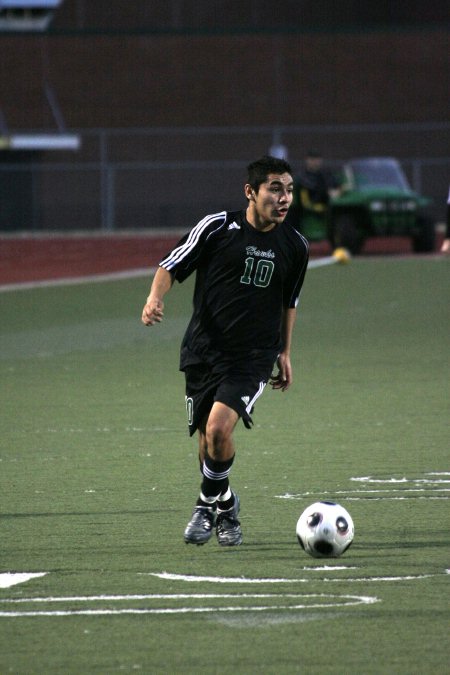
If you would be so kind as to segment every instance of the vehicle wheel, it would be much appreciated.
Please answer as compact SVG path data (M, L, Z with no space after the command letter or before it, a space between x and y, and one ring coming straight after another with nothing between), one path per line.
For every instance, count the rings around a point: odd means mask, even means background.
M330 237L331 243L334 248L343 247L350 251L350 253L354 255L360 253L364 241L364 237L358 228L354 216L347 214L343 214L336 217L332 226L331 239Z
M412 236L413 252L423 252L425 253L435 251L436 235L434 223L430 218L424 217L418 218L418 231Z

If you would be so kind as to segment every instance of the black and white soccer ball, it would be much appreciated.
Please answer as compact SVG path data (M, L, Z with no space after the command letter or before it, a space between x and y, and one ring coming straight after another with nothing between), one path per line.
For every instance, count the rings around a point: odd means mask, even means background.
M346 509L334 502L324 501L314 503L306 508L297 521L296 532L299 544L309 555L318 558L335 558L343 554L350 546L354 537L354 524L352 518Z

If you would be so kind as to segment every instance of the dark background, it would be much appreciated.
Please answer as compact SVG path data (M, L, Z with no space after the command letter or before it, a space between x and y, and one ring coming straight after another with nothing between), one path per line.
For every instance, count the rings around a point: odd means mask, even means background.
M332 167L351 156L386 155L399 157L413 185L434 199L433 214L437 220L443 217L450 169L450 109L449 14L443 2L286 2L274 4L247 2L108 0L65 0L45 34L0 33L0 106L3 135L34 130L78 132L83 143L80 152L35 152L22 154L0 150L0 229L71 229L169 227L188 227L208 209L237 207L246 164L279 140L287 147L294 169L299 168L307 148L320 149ZM54 92L59 120L44 94L47 86Z

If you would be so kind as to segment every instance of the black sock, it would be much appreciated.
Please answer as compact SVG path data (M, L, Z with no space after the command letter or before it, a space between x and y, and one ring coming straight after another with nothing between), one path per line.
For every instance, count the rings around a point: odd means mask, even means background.
M235 501L234 494L229 487L225 492L220 494L217 500L217 506L218 510L222 511L226 511L231 509L234 505Z
M202 469L203 477L198 505L203 506L212 506L221 494L226 494L229 486L228 476L235 457L224 462L220 462L212 459L206 454Z

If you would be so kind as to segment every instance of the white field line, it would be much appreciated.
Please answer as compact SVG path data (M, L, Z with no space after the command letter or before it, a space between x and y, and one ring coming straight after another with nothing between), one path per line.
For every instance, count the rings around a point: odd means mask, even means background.
M190 599L194 600L213 599L253 599L292 598L297 599L301 598L334 597L327 594L273 593L179 593L175 594L108 594L85 596L56 596L0 599L0 604L55 603L61 603L70 602L83 603L109 601L119 602L123 601L150 600L172 600L176 601ZM351 597L349 596L338 596L341 597Z
M414 488L398 489L348 490L313 492L295 493L286 493L283 495L275 495L275 498L296 500L308 497L312 497L332 495L343 497L349 500L363 499L365 497L354 497L351 495L363 495L382 494L378 499L391 500L407 499L411 496L416 496L416 493L427 493L419 498L426 499L449 499L450 496L445 495L431 496L435 493L446 493L450 492L450 488L429 488ZM394 493L399 493L406 496L388 496Z
M450 496L443 495L439 496L421 495L417 496L413 495L411 496L391 496L369 497L348 497L346 501L361 501L365 500L378 501L405 501L409 499L426 500L449 500Z
M309 260L308 264L307 269L313 269L329 265L337 264L340 262L333 256L327 256L325 257Z
M137 268L115 272L73 277L66 277L54 279L25 282L19 282L0 285L0 292L6 292L22 290L30 290L38 288L56 287L60 286L75 285L87 283L105 282L131 278L153 276L157 267L149 267L147 268ZM336 257L329 256L308 261L308 269L312 269L323 266L337 263Z
M361 582L365 583L372 582L390 582L405 581L425 579L437 576L445 573L436 573L434 574L411 575L403 576L370 577L348 578L341 579L331 578L322 578L321 581L326 582Z
M440 471L422 473L422 477L409 478L405 476L380 478L369 475L368 476L350 477L349 481L361 484L361 488L345 490L316 492L292 493L286 493L282 495L276 495L276 498L294 500L320 496L322 498L329 495L333 495L333 499L340 498L349 501L356 501L366 499L370 499L374 501L387 500L405 500L413 498L432 500L449 500L450 487L441 487L450 483L450 479L446 478L450 472ZM368 487L374 485L377 487Z
M248 594L223 594L211 593L191 594L182 593L178 594L153 594L107 595L17 598L8 598L0 599L0 604L63 603L74 602L78 603L159 600L168 601L191 600L237 600L272 599L270 600L303 599L301 603L294 604L236 605L197 607L190 606L176 607L132 608L128 607L119 609L110 608L9 611L0 611L0 618L87 616L149 615L160 615L238 612L258 613L275 610L288 612L303 610L344 607L373 604L382 601L374 596L319 594L274 593ZM164 573L147 573L148 575L170 580L195 581L211 581L215 583L289 583L309 581L305 579L255 579L239 577L205 577ZM375 577L347 578L321 578L325 582L363 582L393 582L425 579L440 575L439 574ZM345 569L345 566L323 566L322 569ZM450 574L450 569L446 569L443 574ZM317 570L321 568L303 568ZM318 598L323 602L315 602ZM313 602L304 602L311 599Z
M46 572L39 573L0 573L0 588L8 588L18 584L24 583L32 579L44 576L48 573Z
M450 483L450 479L432 478L411 478L411 479L404 477L400 479L393 478L385 479L372 478L370 475L365 477L351 477L350 481L365 483L390 484L406 483L419 484L425 484L434 485L444 483ZM429 473L428 475L440 476L441 475L450 475L447 473Z
M351 477L349 481L368 483L380 483L384 484L399 483L408 483L409 479L405 477L399 478L400 479L394 478L381 479L373 478L370 476L364 476L360 477Z
M205 582L225 584L261 584L310 583L312 579L304 578L256 578L234 577L204 576L186 575L163 572L164 573L142 573L162 579L173 581L198 582ZM324 578L316 579L313 581L336 582L344 583L349 582L360 582L365 583L383 581L404 581L424 579L449 573L446 571L441 573L400 576L372 577L336 578Z
M335 565L337 566L331 565L333 566L327 565L322 565L324 566L312 567L303 567L302 569L305 571L310 571L314 572L321 571L334 571L349 570L347 569L353 570L358 568L355 566L348 566L342 565L344 566Z
M400 493L417 492L450 492L450 488L435 488L430 485L430 487L412 488L403 488L399 489L393 488L365 489L342 490L331 493L328 490L319 494L352 494L357 493L363 494L378 493L392 493L396 492ZM310 495L318 494L320 493L312 492L306 492L304 493L298 493L298 496L303 495L309 496ZM290 493L286 493L288 497Z
M55 279L25 282L12 283L0 285L0 292L5 292L23 290L30 290L38 288L56 287L60 286L75 285L87 283L105 282L140 277L152 276L156 270L155 266L146 268L141 268L109 273L97 274L75 277L66 277Z
M17 611L0 611L0 617L6 618L29 617L39 617L43 616L50 617L77 616L81 615L88 616L138 615L159 614L190 614L228 612L259 612L279 610L288 611L308 609L334 608L373 604L380 601L377 597L367 596L320 594L310 594L306 595L298 594L259 594L244 596L248 599L270 598L283 600L287 598L309 600L323 600L319 602L303 602L291 605L287 604L236 606L187 607L127 608L118 609L108 608L47 610ZM225 596L219 595L205 596L205 597L242 599L243 595ZM87 596L82 600L87 602L94 601L102 596ZM132 599L137 596L109 596L127 599ZM176 599L183 596L161 596L167 598ZM187 595L188 599L200 597L196 595L191 596ZM69 601L69 598L61 598L61 601ZM159 596L147 596L152 599ZM76 600L81 602L81 597ZM51 601L57 601L54 597ZM28 599L29 603L33 599Z
M154 576L161 579L178 581L195 582L206 582L226 584L234 583L237 584L267 584L300 583L309 583L308 579L267 578L259 578L233 577L207 576L185 575L164 572L160 573L140 573L150 576Z

